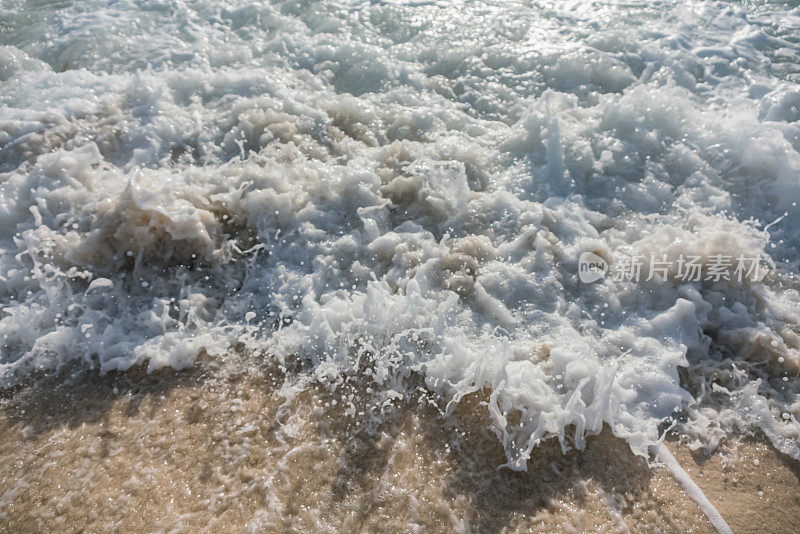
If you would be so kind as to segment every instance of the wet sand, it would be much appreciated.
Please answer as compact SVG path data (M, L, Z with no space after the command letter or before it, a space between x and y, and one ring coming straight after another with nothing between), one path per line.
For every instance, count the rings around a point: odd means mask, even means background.
M526 474L496 468L505 461L497 439L482 425L480 398L468 398L445 424L434 408L416 405L398 408L377 428L363 426L364 418L347 418L328 392L309 390L288 400L280 392L281 377L270 370L238 365L234 369L250 368L247 372L205 368L149 376L139 371L101 376L89 373L32 382L2 395L0 412L0 531L220 531L289 532L293 531L392 532L713 532L712 526L666 470L648 468L645 461L631 454L625 443L606 432L589 440L585 451L562 454L557 443L547 443L535 451ZM800 532L800 464L781 454L758 437L730 443L712 455L695 454L674 439L669 448L736 532Z

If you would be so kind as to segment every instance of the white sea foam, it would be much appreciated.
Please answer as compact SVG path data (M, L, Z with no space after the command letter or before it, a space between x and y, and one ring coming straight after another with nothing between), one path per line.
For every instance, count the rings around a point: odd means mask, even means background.
M641 455L658 442L661 424L678 415L699 446L712 446L731 429L763 430L780 450L799 459L800 295L797 282L800 185L800 13L791 4L692 2L252 2L207 0L191 3L94 0L48 4L4 2L0 59L0 294L2 300L0 382L6 386L34 372L81 360L104 371L146 364L149 369L190 366L202 352L220 359L235 346L297 369L298 376L336 386L344 380L361 380L371 393L374 415L424 392L447 413L470 392L486 394L485 419L505 447L508 467L521 470L539 442L555 435L566 446L582 447L585 437L607 425ZM764 256L772 272L760 281L681 282L601 280L589 286L578 281L578 257L588 250L609 261L628 253L699 256L706 265L715 254Z

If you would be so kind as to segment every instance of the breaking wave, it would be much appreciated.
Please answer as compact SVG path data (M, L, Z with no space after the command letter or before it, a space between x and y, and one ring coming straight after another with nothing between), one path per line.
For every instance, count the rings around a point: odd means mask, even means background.
M268 2L218 1L185 2L92 0L84 2L4 2L0 54L0 385L8 387L33 374L80 363L104 372L137 366L185 368L200 358L223 359L234 350L283 367L289 389L315 384L355 392L341 397L351 417L370 421L406 402L434 402L446 417L467 394L480 396L482 416L506 449L507 467L523 471L534 447L549 437L578 448L605 425L645 456L670 424L680 424L699 446L712 448L732 430L762 430L780 450L799 460L800 268L800 11L792 2L627 1ZM705 274L719 258L759 258L762 277L680 280L674 267L685 257L696 258ZM595 253L613 269L627 256L645 257L641 278L608 276L583 284L578 273L583 252ZM671 265L663 277L649 268L651 254Z

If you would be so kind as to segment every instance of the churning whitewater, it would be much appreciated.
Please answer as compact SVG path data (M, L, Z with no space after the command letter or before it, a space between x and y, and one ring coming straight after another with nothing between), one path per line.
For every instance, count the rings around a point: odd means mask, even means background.
M567 450L607 426L638 454L649 455L667 427L676 423L700 447L712 449L731 432L761 431L783 452L800 460L800 283L800 10L795 2L713 1L321 1L247 2L242 0L33 2L9 0L0 7L0 387L73 366L100 370L185 368L202 359L225 360L234 350L282 367L286 392L321 385L338 392L350 418L376 421L402 403L433 402L446 418L466 394L481 393L480 416L503 444L509 468L524 471L535 446L555 436ZM709 276L723 258L756 258L757 277ZM580 280L580 257L588 251L608 264L608 274L590 283ZM685 281L677 271L688 256L698 259L702 277ZM642 257L641 276L613 276L629 257Z

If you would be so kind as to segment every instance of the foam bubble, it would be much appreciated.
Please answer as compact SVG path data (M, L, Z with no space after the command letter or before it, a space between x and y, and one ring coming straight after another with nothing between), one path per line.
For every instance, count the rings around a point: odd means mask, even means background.
M800 166L796 73L790 60L798 48L784 35L797 25L797 13L779 6L688 6L683 2L587 5L507 3L335 3L264 5L208 0L190 6L98 0L80 5L4 8L9 16L0 54L0 137L0 384L9 385L33 372L80 361L104 371L146 363L149 369L191 366L200 355L220 359L235 346L298 372L294 380L322 382L332 389L359 382L372 408L352 417L376 417L423 391L446 414L471 393L485 394L481 416L505 447L508 468L524 470L534 447L555 436L566 450L607 426L645 456L680 410L697 446L712 447L732 429L761 429L781 451L800 459L796 378L800 364L797 212ZM615 267L621 256L697 257L704 270L720 255L763 258L764 273L751 280L675 282L675 272L637 282L606 277L586 285L578 279L579 257L589 251Z

